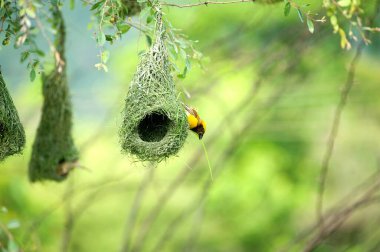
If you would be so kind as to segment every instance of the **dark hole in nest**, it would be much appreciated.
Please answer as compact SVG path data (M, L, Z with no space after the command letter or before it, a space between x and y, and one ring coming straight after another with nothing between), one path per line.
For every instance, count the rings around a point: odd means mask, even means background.
M146 115L140 122L138 126L138 133L141 139L146 142L158 142L162 140L168 132L171 121L170 120L166 115L159 112L153 112L153 113Z

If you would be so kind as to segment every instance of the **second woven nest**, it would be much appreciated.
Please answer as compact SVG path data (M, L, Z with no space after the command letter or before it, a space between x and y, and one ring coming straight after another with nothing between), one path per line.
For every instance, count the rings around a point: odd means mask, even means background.
M33 146L31 159L29 165L29 177L32 182L44 180L62 181L67 178L68 173L62 174L58 168L66 163L72 163L78 161L79 154L72 137L72 106L70 96L66 70L64 45L65 43L65 28L62 13L56 6L53 13L55 18L57 32L56 41L56 47L62 61L63 65L56 64L56 67L48 74L43 76L42 81L44 101L42 109L42 113L35 140Z

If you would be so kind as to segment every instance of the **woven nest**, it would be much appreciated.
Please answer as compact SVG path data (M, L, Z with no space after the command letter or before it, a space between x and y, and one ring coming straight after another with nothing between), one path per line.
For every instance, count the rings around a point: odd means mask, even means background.
M188 132L188 125L184 109L176 96L175 86L170 71L170 64L164 42L164 30L160 15L157 15L157 25L156 38L155 42L148 52L142 55L141 60L132 81L125 101L124 118L120 133L122 147L125 152L136 157L141 161L149 161L158 162L172 155L176 154L183 145L186 139Z
M0 161L4 160L8 156L21 152L25 144L25 135L23 127L21 123L16 109L14 105L11 97L7 90L5 82L0 71Z
M37 131L36 137L33 146L32 154L29 166L29 177L32 182L46 179L51 180L60 181L66 178L68 174L61 174L58 170L58 166L67 163L77 161L79 155L76 147L75 147L71 133L72 125L72 108L67 81L66 71L66 67L61 65L55 69L48 75L43 75L42 79L44 103L43 103L41 119ZM60 54L62 62L64 62L64 29L63 20L59 12L60 23L58 28L59 32L57 40L57 49Z

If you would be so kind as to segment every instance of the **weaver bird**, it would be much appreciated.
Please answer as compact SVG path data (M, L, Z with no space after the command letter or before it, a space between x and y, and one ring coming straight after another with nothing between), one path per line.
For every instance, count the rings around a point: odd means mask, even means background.
M184 105L186 112L187 118L189 125L190 130L194 132L198 135L199 139L203 139L202 138L206 130L206 124L199 116L196 110L195 109L190 107L185 104Z

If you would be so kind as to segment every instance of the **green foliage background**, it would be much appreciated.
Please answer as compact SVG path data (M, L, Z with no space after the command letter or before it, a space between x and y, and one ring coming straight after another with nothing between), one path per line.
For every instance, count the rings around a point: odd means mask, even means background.
M140 251L153 251L167 230L168 237L158 251L277 251L286 247L300 234L312 226L316 219L315 208L317 182L335 107L339 100L341 87L346 82L348 65L355 50L346 51L339 48L339 38L332 34L330 25L316 24L314 34L310 34L293 11L285 18L282 6L239 4L182 9L164 9L173 25L184 30L191 40L199 40L197 47L207 57L204 70L194 65L185 80L176 79L178 91L191 94L191 99L184 98L185 102L195 107L208 126L204 139L214 172L214 181L210 183L210 176L202 146L195 135L189 135L187 142L177 156L162 163L155 169L153 178L146 188L132 238L132 245L139 241L145 219L156 205L162 208L152 225ZM39 184L29 184L27 176L27 166L42 104L39 79L30 85L27 71L11 48L3 48L0 54L2 69L27 134L27 146L22 156L14 156L0 164L0 205L9 209L0 213L0 222L5 225L16 219L21 226L10 229L17 244L26 251L58 251L61 247L69 208L73 211L74 221L69 251L117 251L122 247L125 225L141 181L152 171L149 166L131 161L121 153L117 132L122 120L121 113L124 98L138 61L138 52L146 48L145 38L132 29L125 38L112 47L108 73L99 72L91 66L96 63L97 49L86 26L89 21L85 8L78 6L75 11L64 11L68 32L67 52L68 76L71 85L74 107L74 137L81 153L81 163L92 171L76 170L65 183L46 182ZM361 182L379 169L380 134L379 129L380 108L379 92L380 46L377 34L370 45L365 48L363 56L357 67L357 76L343 115L327 182L325 208L333 206ZM379 206L374 204L358 212L324 243L316 251L380 251ZM173 190L169 185L178 180L178 174L186 174L186 180ZM159 196L168 191L171 196L166 203ZM304 247L304 240L290 250L299 251ZM207 188L207 197L201 198L203 188ZM0 241L4 240L5 234L0 232Z

